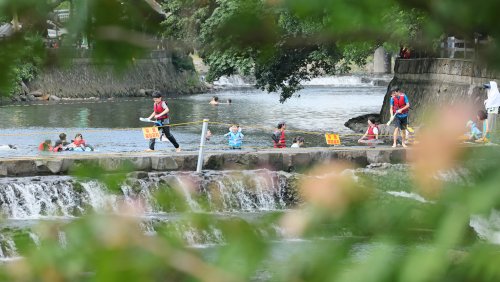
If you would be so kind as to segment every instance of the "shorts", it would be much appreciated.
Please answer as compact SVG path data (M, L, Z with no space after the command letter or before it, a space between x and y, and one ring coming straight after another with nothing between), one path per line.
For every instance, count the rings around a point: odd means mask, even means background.
M402 130L406 130L408 125L408 116L401 117L397 116L395 118L395 126L400 129Z

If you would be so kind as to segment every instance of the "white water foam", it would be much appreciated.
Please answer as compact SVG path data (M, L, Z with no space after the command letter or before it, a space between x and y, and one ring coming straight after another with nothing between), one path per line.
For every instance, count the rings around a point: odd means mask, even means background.
M302 81L300 85L307 86L367 86L373 86L373 83L369 83L369 79L362 80L364 79L360 76L348 75L342 75L338 76L331 76L315 77L308 81ZM232 88L231 87L237 88L238 87L250 87L254 85L247 82L239 75L232 75L230 76L222 76L217 80L212 83L216 86Z
M10 237L2 234L0 234L0 259L4 260L5 259L10 259L18 257L19 255L16 248L14 240Z
M421 196L415 193L410 193L403 191L388 191L385 193L387 193L394 196L408 198L413 199L420 202L425 203L434 203L431 201L429 201L424 198Z
M244 81L244 79L239 75L233 75L229 76L223 76L221 77L217 80L212 83L216 86L225 87L250 87L253 85Z
M0 195L1 213L8 218L19 220L61 218L71 218L86 213L89 207L95 211L101 211L108 206L114 207L116 201L115 196L107 194L104 186L96 181L82 182L78 184L80 188L76 188L74 182L69 178L65 177L57 180L45 181L26 179L26 181L13 181L0 184Z
M472 215L469 224L475 231L480 238L494 244L500 244L500 212L496 210L492 210L488 217L481 215Z
M373 86L369 83L364 83L362 82L362 78L358 76L327 76L323 77L319 77L313 78L309 81L305 81L301 83L301 85L308 86Z

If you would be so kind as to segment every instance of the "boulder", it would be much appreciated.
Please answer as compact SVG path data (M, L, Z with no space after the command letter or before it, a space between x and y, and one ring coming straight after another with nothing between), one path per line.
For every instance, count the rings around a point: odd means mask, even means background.
M29 93L30 91L29 89L23 81L21 81L21 88L24 95L25 93L25 95Z
M42 91L40 90L35 90L37 91L33 91L29 93L29 95L33 95L35 97L42 97L44 95Z
M59 101L62 99L54 95L50 95L49 100L52 101Z
M372 116L375 117L376 122L380 123L380 114L376 113L372 113L374 114L369 114L363 115L349 119L344 125L354 131L359 133L363 133L366 131L368 118Z
M20 95L14 95L12 96L11 97L11 101L14 102L21 102L22 100Z

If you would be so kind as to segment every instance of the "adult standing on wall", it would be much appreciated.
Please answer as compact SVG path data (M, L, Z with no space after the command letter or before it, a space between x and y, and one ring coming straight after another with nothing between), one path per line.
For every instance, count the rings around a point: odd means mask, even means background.
M487 136L488 132L492 138L497 140L496 136L498 136L496 125L496 121L499 113L500 105L500 93L498 89L497 83L494 81L490 81L490 82L483 85L487 91L487 98L484 102L488 117L487 118L487 123L488 125L487 132L483 132L484 136Z
M406 139L406 131L408 123L408 112L410 105L409 101L406 95L401 92L399 88L395 88L391 90L390 111L391 116L395 115L394 119L396 128L395 128L393 136L393 147L395 148L397 145L397 139L400 131L401 131L402 143L402 147L407 147L405 143Z
M150 115L148 119L156 118L158 124L166 137L174 146L177 152L181 151L180 147L175 138L170 132L169 117L169 109L166 102L162 100L161 94L156 90L152 95L154 102L154 112ZM149 150L152 151L154 150L155 144L156 139L154 138L149 140Z

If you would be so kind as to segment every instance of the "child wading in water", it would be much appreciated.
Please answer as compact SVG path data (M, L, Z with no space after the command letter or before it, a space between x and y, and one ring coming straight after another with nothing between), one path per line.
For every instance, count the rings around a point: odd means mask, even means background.
M377 125L374 117L369 117L367 122L368 126L367 130L363 136L358 140L358 143L365 144L370 146L374 146L376 144L384 143L382 142L383 141L378 139L379 131L378 125Z
M469 130L461 139L465 141L473 141L473 142L481 138L482 137L482 133L477 126L472 120L468 120L466 124L466 128Z
M304 147L304 143L305 141L303 137L299 136L298 137L294 137L292 142L294 143L291 146L291 148L297 148Z
M154 101L154 110L152 114L151 114L148 119L156 118L159 126L161 126L160 130L161 130L168 140L172 143L175 148L176 152L180 152L181 151L180 147L175 138L170 132L169 117L169 109L167 105L166 101L162 101L162 95L157 91L155 91L152 96ZM149 147L148 151L153 151L155 147L155 143L156 139L154 138L149 140Z
M242 141L244 136L241 132L241 128L239 128L239 126L234 124L229 128L229 132L224 135L224 136L228 137L228 144L231 149L241 149Z
M45 141L40 144L39 143L38 150L41 151L51 151L53 150L52 143L50 139L46 139Z
M475 141L475 142L482 143L486 143L490 142L490 136L488 120L488 113L484 110L480 110L477 114L477 118L479 122L482 122L483 128L482 137L476 140Z
M67 146L69 150L76 151L92 151L94 150L92 146L88 145L84 139L81 133L77 133L75 136L75 139Z

